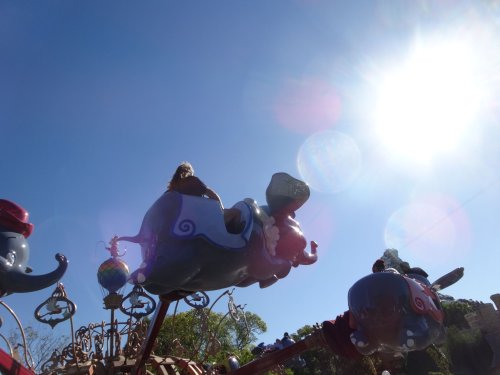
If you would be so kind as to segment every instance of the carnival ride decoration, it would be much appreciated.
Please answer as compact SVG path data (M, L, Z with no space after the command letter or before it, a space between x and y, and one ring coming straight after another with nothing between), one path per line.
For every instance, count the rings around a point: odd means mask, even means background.
M39 374L85 374L130 373L134 365L146 331L146 322L142 319L155 309L156 303L152 297L146 294L140 286L135 286L131 292L124 297L120 293L128 278L128 265L117 257L124 255L117 252L116 241L111 240L109 250L112 258L105 260L98 269L97 278L103 290L104 308L111 311L110 321L90 324L75 330L73 324L73 316L76 311L76 306L68 297L63 285L58 283L53 293L35 309L35 317L39 322L54 326L67 320L70 321L71 342L61 350L55 350L47 361L41 365ZM13 346L2 336L8 347L10 355L0 350L0 369L7 373L34 374L35 366L29 351L24 330L20 321L12 309L4 302L0 300L0 304L14 317L21 334L22 342ZM179 363L188 368L196 366L181 359L175 360L151 356L150 361L153 367L162 369L165 363ZM129 318L124 322L119 322L113 313L118 309ZM17 361L13 361L19 348L23 349L23 366Z
M31 275L32 269L27 265L29 260L30 250L27 239L33 231L33 224L29 223L29 215L27 211L16 203L4 199L0 199L0 296L3 296L14 293L25 293L40 290L48 287L54 284L63 277L68 265L68 262L65 256L57 253L55 257L58 263L58 267L54 271L41 275Z
M243 228L239 234L230 233L225 226L222 207L218 201L178 193L174 191L166 192L151 206L144 216L139 233L135 236L122 236L114 239L115 244L123 240L140 244L143 261L140 267L130 275L131 282L142 286L149 292L160 296L160 301L147 334L135 371L139 372L149 355L170 303L186 297L200 291L213 291L233 286L244 287L257 283L264 288L287 276L292 267L314 264L317 260L317 245L311 240L311 253L306 251L307 242L295 217L295 212L309 199L310 191L307 184L285 173L274 173L266 190L266 206L259 207L253 199L248 198L235 204L232 208L240 210Z
M373 273L357 281L350 289L348 295L349 310L351 319L349 324L354 331L350 335L352 342L361 354L368 355L377 352L405 352L424 349L430 345L444 340L445 335L443 322L444 315L437 291L457 281L463 274L463 268L459 268L442 277L432 284L428 280L425 272L402 274L393 269Z
M72 332L72 342L61 351L56 350L48 361L42 365L41 373L45 375L84 374L92 373L97 374L135 374L134 368L142 342L145 338L147 323L141 319L154 309L154 300L138 286L134 286L133 291L122 298L120 311L130 318L123 322L112 319L108 322L90 324ZM246 326L244 307L235 304L232 295L232 291L226 290L214 301L210 307L204 306L192 307L196 311L198 330L201 334L198 340L198 344L191 348L185 348L175 334L175 317L179 301L177 303L173 318L172 330L174 339L171 344L172 350L176 355L170 355L163 357L152 354L148 357L146 363L149 369L146 373L199 375L204 374L216 375L239 367L239 363L236 357L228 352L226 364L217 366L205 365L208 354L212 355L221 350L221 345L218 339L218 330L223 320L229 316L235 319L229 310L229 306L234 305L237 312L237 317L242 325ZM208 317L215 305L224 296L228 297L228 311L212 329L208 322ZM132 311L137 308L141 313Z
M125 314L135 318L136 319L140 319L150 314L154 311L156 307L156 303L154 299L146 293L144 291L142 287L138 285L135 285L132 291L123 298L120 307L120 311Z
M138 285L134 286L131 292L124 296L121 293L126 283L129 272L127 264L118 258L124 254L119 254L114 237L110 242L110 246L106 248L112 256L100 265L97 274L97 279L103 290L104 309L110 310L110 318L108 322L92 323L74 330L73 325L72 314L70 315L71 343L61 350L55 350L50 358L41 367L41 373L46 375L67 374L87 374L130 373L136 361L146 330L146 323L143 318L152 313L156 306L155 300L150 296ZM65 293L61 295L62 285L58 285L52 296L39 306L35 313L37 320L52 325L58 323L63 320L50 321L44 318L44 314L39 313L42 306L59 306L59 310L63 310L62 306L65 301L69 306L74 306ZM168 363L190 368L196 365L182 359L162 358L151 356L148 362L155 368L161 369ZM126 321L118 321L115 316L117 309L128 317ZM54 309L48 308L49 314ZM68 311L76 311L76 307Z
M123 255L118 252L116 236L106 248L112 256L102 263L97 274L97 279L103 290L104 308L111 311L109 322L93 323L74 330L72 317L76 310L76 306L68 297L62 284L58 284L51 296L37 307L34 314L38 321L53 326L70 318L71 342L61 350L55 350L49 359L41 367L41 374L47 375L76 374L134 374L146 371L144 367L138 370L134 369L141 352L141 346L146 336L147 323L143 318L152 313L156 308L156 301L139 285L134 285L132 291L125 295L121 294L125 286L128 267L119 257ZM197 344L191 348L184 347L179 339L174 339L171 345L177 355L162 357L150 353L145 361L149 370L146 373L174 374L181 373L190 375L213 374L220 374L217 366L202 366L209 356L221 351L221 344L218 339L219 329L225 318L230 317L242 327L242 331L249 333L244 306L235 304L233 296L234 289L222 292L209 307L210 300L206 292L200 291L189 295L182 299L177 300L173 317L172 331L175 338L175 317L179 303L183 300L187 305L195 310L200 333ZM227 297L227 313L221 317L218 323L213 327L208 324L208 317L214 307L223 297ZM231 353L227 353L227 360L223 370L239 368L239 362ZM118 310L129 318L125 321L118 321L115 314Z
M121 289L126 284L129 275L129 271L128 266L123 260L113 257L103 262L98 269L97 275L99 284L111 294L115 293Z
M145 215L138 235L132 237L122 236L116 241L129 241L141 244L143 263L131 276L132 282L142 285L148 292L158 295L165 295L172 292L182 291L188 294L198 291L218 290L233 286L245 287L258 282L261 287L266 287L288 275L292 266L313 264L317 259L316 249L313 245L311 254L305 251L307 243L298 222L294 220L295 212L308 200L310 193L308 185L284 173L275 173L266 191L267 206L261 208L251 199L246 199L235 204L233 208L240 210L242 219L245 223L243 231L237 234L229 233L225 226L222 209L219 202L210 199L182 194L174 191L164 193L151 207Z
M120 333L118 329L118 325L115 319L115 312L117 309L129 311L122 306L124 300L121 291L127 282L129 274L129 269L127 264L122 260L118 258L125 254L119 254L116 237L113 237L110 242L110 247L105 248L111 253L111 258L107 259L99 266L97 274L97 279L103 290L103 296L104 308L110 311L109 347L109 357L113 358L115 352L119 351ZM133 312L135 306L139 304L138 298L142 290L136 290L132 292L132 308L129 312ZM143 307L142 303L140 306Z
M320 325L316 324L312 333L304 339L277 350L268 350L253 361L229 373L233 375L257 375L272 370L282 373L284 365L305 351L317 348L327 349L344 358L354 359L377 352L384 354L398 355L425 348L439 341L444 333L440 300L438 292L458 281L464 275L464 269L460 267L441 277L431 284L418 268L412 268L408 274L403 275L392 269L371 274L357 281L351 288L348 295L349 309L334 320L325 321Z
M161 373L182 369L189 374L218 373L233 371L240 367L238 359L229 353L224 367L201 366L208 356L221 350L221 344L218 339L219 327L228 316L238 324L243 332L249 333L244 306L235 304L232 293L234 289L225 291L209 306L209 298L204 290L219 289L224 285L248 286L259 281L260 287L266 287L288 274L292 266L314 263L317 259L315 244L311 254L305 252L305 240L294 217L295 211L310 197L307 185L284 174L276 174L266 193L269 207L258 207L254 201L239 202L239 207L247 211L243 215L247 224L240 237L224 240L223 236L233 236L228 231L218 237L219 244L213 245L218 233L203 230L196 242L198 246L206 249L208 241L229 274L234 273L227 279L222 273L220 283L212 273L197 276L208 287L197 290L178 289L160 296L160 306L156 306L155 300L146 293L141 285L136 284L131 292L124 297L122 293L129 275L128 266L120 257L117 237L112 238L107 248L112 256L103 262L98 269L97 278L103 292L104 309L110 310L110 322L92 323L75 330L73 326L73 317L77 307L68 297L63 285L59 282L52 294L35 309L35 319L52 327L65 321L70 320L71 342L64 348L53 352L51 358L41 366L41 374L132 373L146 373L145 362ZM178 340L173 343L187 358L172 356L161 358L152 354L148 347L153 343L156 336L149 333L161 323L170 302L177 301L176 307L182 299L196 311L202 334L196 346L187 350ZM8 253L8 261L26 273L31 271L26 264L29 254L26 240L33 228L24 209L9 201L0 200L0 229L5 230L2 244L14 248L10 237L14 237L21 250ZM32 374L35 367L28 348L23 328L15 313L1 300L0 304L14 316L21 332L22 342L12 348L6 339L10 354L0 351L0 367L8 372L15 367L20 374ZM224 295L228 298L227 313L222 316L214 329L208 326L208 316L213 307ZM55 283L60 279L56 275L67 268L67 260L62 256L57 256L61 264L57 271L45 276ZM220 252L246 252L237 262L234 257L225 263L221 260ZM19 347L23 349L25 367L13 359ZM153 319L146 334L146 324L143 318L154 311L159 318ZM124 322L120 322L114 317L117 310L130 317ZM4 287L1 292L5 295L21 290ZM201 214L194 207L182 211L189 216L192 209L195 216ZM150 251L162 242L156 240L145 250ZM241 275L236 276L231 267L242 267ZM4 277L9 281L19 277L11 272ZM25 292L41 289L41 281L36 288L22 288ZM264 269L259 271L259 257L263 259ZM182 238L178 241L192 242L195 238ZM243 261L247 257L250 264L246 266ZM194 255L200 255L191 246ZM201 205L209 200L196 202Z
M72 301L68 299L62 283L58 283L55 290L50 297L39 305L35 310L34 314L37 321L50 325L52 329L58 324L71 318L76 313L76 306Z
M210 299L205 291L219 289L224 285L247 286L258 282L261 287L266 287L288 274L292 266L314 263L317 259L315 243L310 254L305 251L305 240L294 217L296 211L309 197L308 186L283 173L274 175L266 192L268 206L259 207L250 199L238 203L246 224L240 236L225 232L208 207L198 209L210 200L169 193L160 198L147 213L138 236L131 238L114 236L106 248L112 256L100 265L96 276L103 291L104 308L110 311L110 322L92 323L74 330L72 318L77 307L68 297L62 284L58 283L52 295L35 309L35 319L52 327L67 320L71 323L71 343L60 351L55 350L50 359L42 365L42 374L145 374L152 369L160 373L174 373L178 370L191 375L229 373L235 375L257 375L273 369L282 374L284 367L300 363L300 353L315 348L325 348L342 357L356 358L373 353L399 353L422 349L440 340L444 333L439 291L456 282L463 276L463 268L458 268L431 283L427 280L427 274L418 268L409 268L405 274L389 269L366 276L355 283L348 292L349 310L336 318L315 326L312 334L297 342L285 336L276 349L243 366L234 355L228 353L225 365L212 366L202 365L210 355L222 350L217 331L228 316L249 332L244 306L235 304L233 296L234 288L223 291L209 308ZM176 302L172 327L175 336L175 317L180 300L195 310L201 334L196 345L187 349L177 338L170 344L180 356L158 357L150 352L170 303ZM21 323L11 308L0 299L0 304L13 315L21 331L22 342L13 347L6 340L10 355L0 349L0 370L22 374L33 374L34 365L28 350ZM27 238L32 230L26 211L10 201L0 200L0 230ZM127 264L119 257L118 241L130 240L141 243L145 264L132 274L133 290L126 295L121 294L130 276ZM208 317L215 304L224 296L228 298L226 312L214 329L209 326ZM30 270L26 265L28 253L13 251L2 264L15 262L24 273ZM199 267L184 284L178 280L192 266L191 261ZM165 276L173 285L162 284L161 269L156 269L158 263L174 274ZM24 349L24 366L13 359L16 348ZM208 269L215 264L204 251L209 251L221 263L216 271ZM114 317L117 309L129 318L121 323ZM18 276L9 271L0 280L17 280ZM4 235L0 248L0 253L11 238ZM1 290L4 295L18 291L3 286ZM144 289L159 295L159 305ZM155 316L148 325L143 318L154 312ZM182 270L175 270L181 260L187 262ZM175 252L175 245L187 251L181 255ZM60 268L66 269L67 261L61 256ZM237 258L240 253L245 253L245 260ZM173 211L160 212L165 206ZM172 257L172 264L168 264L166 257ZM183 258L188 254L199 259Z
M205 292L201 291L202 292L196 292L192 294L185 297L184 300L188 305L192 307L197 309L207 307L210 301L208 296Z

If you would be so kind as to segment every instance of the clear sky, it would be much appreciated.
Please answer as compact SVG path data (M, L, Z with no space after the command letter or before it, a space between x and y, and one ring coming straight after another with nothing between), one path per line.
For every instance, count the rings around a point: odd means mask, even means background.
M256 285L235 290L235 301L263 318L269 329L259 340L269 342L286 332L335 317L347 309L347 292L353 283L371 271L372 264L388 247L398 248L400 257L428 272L432 281L458 266L466 267L463 280L444 291L454 297L489 301L489 296L500 291L498 279L500 218L499 165L500 2L496 1L414 0L325 1L321 0L257 1L2 1L0 5L0 197L17 202L28 210L35 229L30 239L32 273L41 274L56 268L55 253L64 253L71 263L62 281L70 299L76 303L75 327L109 318L96 277L98 266L110 256L103 246L114 235L136 235L144 213L162 192L179 161L190 160L198 176L219 193L227 207L248 196L265 205L265 190L273 173L283 171L309 182L312 198L296 213L307 239L318 242L318 263L293 269L289 276L265 290ZM53 287L38 292L3 297L26 325L34 324L33 310L53 292ZM125 258L133 271L141 263L139 248L129 244ZM6 335L11 323L6 313L1 313L6 322L2 330ZM57 329L69 333L69 323L63 323Z

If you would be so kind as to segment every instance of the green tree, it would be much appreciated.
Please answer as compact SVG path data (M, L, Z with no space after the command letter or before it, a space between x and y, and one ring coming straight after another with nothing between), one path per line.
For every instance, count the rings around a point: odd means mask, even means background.
M465 315L469 313L474 311L474 307L472 304L465 301L451 301L449 302L443 302L442 307L445 315L444 324L446 327L450 327L454 326L463 329L468 329L469 327L467 320L465 319Z
M454 326L448 328L445 349L452 364L453 373L460 374L487 374L492 361L492 351L482 334L479 330L467 329L461 329Z
M165 318L158 336L156 345L153 352L159 356L170 355L193 359L199 362L218 363L224 362L229 355L235 355L243 365L253 359L251 352L251 344L255 342L258 336L268 330L265 322L257 315L250 312L240 313L238 322L228 314L212 312L207 309L192 310L174 315L169 315Z
M437 374L446 375L451 375L449 359L445 355L439 347L435 345L432 345L424 350L408 352L407 359L405 368L407 375Z

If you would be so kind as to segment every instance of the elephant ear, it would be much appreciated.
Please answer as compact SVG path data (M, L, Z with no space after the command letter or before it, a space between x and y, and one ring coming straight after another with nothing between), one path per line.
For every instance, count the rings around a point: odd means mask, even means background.
M444 275L432 283L431 287L434 291L438 291L448 287L452 285L458 281L463 277L464 273L464 269L463 267L459 267L448 273Z
M292 213L301 207L310 197L310 189L306 183L295 178L286 173L280 172L274 174L266 190L266 200L271 213L273 214L277 212Z

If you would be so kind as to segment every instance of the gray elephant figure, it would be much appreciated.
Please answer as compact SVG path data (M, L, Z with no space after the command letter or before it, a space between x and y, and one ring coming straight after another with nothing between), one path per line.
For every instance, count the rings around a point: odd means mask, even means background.
M430 345L444 340L444 313L441 306L440 299L435 289L424 276L417 274L401 274L393 268L385 271L373 273L357 281L349 290L348 297L350 316L350 325L353 330L350 336L351 341L359 352L364 355L369 355L375 352L400 353L424 349Z
M150 208L145 215L138 235L131 237L119 237L116 241L128 241L141 244L143 262L139 268L131 274L131 282L142 285L148 292L158 295L216 290L234 286L245 287L258 282L261 288L267 287L288 274L293 266L314 264L317 260L316 244L311 242L311 252L306 251L307 242L295 218L295 211L305 203L311 194L306 183L296 179L285 173L275 173L266 191L267 206L259 207L254 200L248 198L235 204L233 207L240 210L244 228L237 234L229 233L224 222L223 211L218 201L201 197L186 195L173 191L164 193Z
M34 225L28 222L28 213L25 209L13 202L4 199L0 199L0 296L16 293L22 293L31 292L43 289L52 285L61 279L67 268L68 262L64 255L58 254L55 257L58 262L58 267L53 271L49 273L41 275L31 275L32 270L27 264L29 260L30 249L27 239L32 232Z

